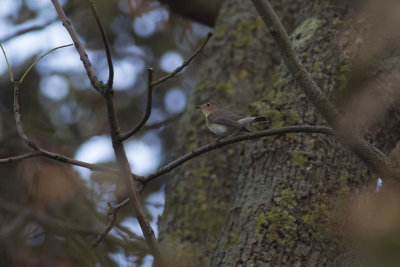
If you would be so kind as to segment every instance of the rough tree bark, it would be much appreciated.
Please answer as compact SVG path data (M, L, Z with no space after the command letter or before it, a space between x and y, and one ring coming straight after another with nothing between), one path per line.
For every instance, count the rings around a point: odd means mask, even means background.
M164 213L159 222L160 236L163 248L174 252L174 259L183 266L238 266L342 266L362 265L345 239L347 235L348 207L359 193L373 188L377 178L364 164L335 138L323 135L289 134L284 136L253 141L216 151L195 160L176 171L166 187L166 203ZM343 113L344 117L354 122L354 126L387 154L394 148L399 134L399 112L394 107L399 98L394 87L396 74L399 70L398 49L393 42L375 44L373 27L360 14L361 7L355 5L351 6L345 1L293 1L272 1L290 36L297 53L318 84ZM208 46L198 82L180 125L181 138L177 155L214 139L206 129L203 116L190 107L211 99L235 111L245 111L250 114L270 116L273 127L297 124L324 125L324 121L295 82L281 61L274 44L250 1L226 0L223 4L215 26L215 37ZM377 54L377 60L372 61L371 52Z

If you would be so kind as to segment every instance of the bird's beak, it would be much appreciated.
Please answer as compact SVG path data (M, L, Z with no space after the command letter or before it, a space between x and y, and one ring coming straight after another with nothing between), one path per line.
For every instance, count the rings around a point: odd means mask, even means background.
M201 106L197 106L194 108L201 108Z

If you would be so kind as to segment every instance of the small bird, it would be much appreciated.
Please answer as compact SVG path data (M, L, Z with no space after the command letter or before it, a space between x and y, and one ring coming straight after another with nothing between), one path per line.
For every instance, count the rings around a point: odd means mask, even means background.
M265 117L241 117L227 110L221 108L212 102L207 102L195 107L201 109L206 118L206 123L208 128L215 134L219 136L218 140L223 136L227 136L241 132L251 132L245 126L251 123L256 122L269 122L269 119Z

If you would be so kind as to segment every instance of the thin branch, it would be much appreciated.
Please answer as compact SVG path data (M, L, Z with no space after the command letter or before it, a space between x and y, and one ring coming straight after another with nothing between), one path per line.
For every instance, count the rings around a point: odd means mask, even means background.
M375 172L381 177L394 178L399 179L400 175L400 171L393 162L386 157L382 157L373 150L371 145L363 139L343 120L334 106L317 85L297 56L292 46L286 31L280 21L268 0L252 0L253 4L263 20L276 43L283 59L288 68L309 99L327 121L336 131L341 141L347 145L371 170Z
M67 164L81 167L86 168L92 171L99 171L117 174L119 173L119 170L114 168L96 164L93 164L73 159L60 154L54 153L41 148L40 148L35 152L27 153L22 155L9 157L0 159L0 165L10 164L13 163L23 161L23 160L35 157L44 157ZM140 176L132 174L135 180Z
M19 82L21 85L23 81L26 76L33 67L43 58L47 55L58 49L70 46L72 46L72 44L69 44L65 45L59 46L48 51L42 55L32 63L29 67L24 73L20 79Z
M108 225L106 227L104 231L100 234L98 236L95 241L92 245L94 247L98 247L99 245L111 230L114 226L117 220L118 210L115 210L109 202L108 201L109 210L113 210L112 211L109 215L111 215L112 218Z
M203 42L196 50L190 58L184 62L183 63L181 66L177 67L174 71L167 75L152 83L152 85L153 87L160 84L173 77L191 63L191 62L203 49L209 40L212 36L212 34L210 31L207 35L206 39Z
M117 174L119 173L119 170L114 168L101 165L97 164L93 164L73 159L60 154L54 153L41 148L40 147L39 152L42 156L64 163L81 167L86 168L92 171L102 171L110 173Z
M66 28L74 43L75 47L79 54L90 81L92 85L96 90L100 91L100 88L103 83L98 79L93 69L92 65L84 48L79 38L77 33L69 20L66 16L58 0L51 0L55 8L58 15L62 22L64 27Z
M108 90L112 90L113 86L114 74L113 62L112 61L110 46L103 26L100 19L95 5L93 1L94 0L88 0L93 14L94 14L95 19L98 26L99 27L105 48L107 59L109 70L109 75L107 84L108 88Z
M148 72L148 78L147 93L147 97L146 110L142 118L135 127L124 134L122 134L119 140L122 142L132 136L140 130L147 121L151 114L152 106L152 90L153 86L152 85L153 69L149 67L147 68Z
M4 164L8 164L25 160L25 159L29 159L29 158L42 156L40 152L30 152L32 153L27 153L22 155L16 156L0 159L0 165Z
M32 141L26 136L22 128L22 124L21 119L19 101L19 88L20 84L17 80L13 82L14 92L14 102L13 106L14 116L17 128L18 133L22 141L30 148L36 151L39 151L39 147Z
M10 76L10 80L12 84L14 81L13 73L9 62L4 49L2 45L1 44L0 42L0 47L2 51L6 61Z

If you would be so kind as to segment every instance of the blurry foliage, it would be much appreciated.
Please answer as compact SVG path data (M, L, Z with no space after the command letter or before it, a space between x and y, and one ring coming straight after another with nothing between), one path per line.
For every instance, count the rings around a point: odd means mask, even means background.
M139 265L148 253L142 238L119 226L98 248L92 248L91 244L106 225L106 201L123 200L125 196L117 178L97 173L92 174L90 186L85 183L71 166L48 160L35 158L14 164L0 166L0 265L5 266L21 265L44 266L89 266L97 264L104 266L118 265L112 259L110 253L119 253ZM138 66L137 77L127 90L116 90L115 99L121 130L129 130L141 117L145 109L146 65L155 68L155 79L166 74L161 70L159 60L164 53L172 50L177 51L186 59L205 32L205 28L170 14L166 8L154 1L105 0L95 1L111 45L114 64L128 62ZM23 126L27 135L45 149L72 157L80 146L91 137L108 133L108 123L103 99L89 84L84 70L81 66L72 72L65 72L56 69L43 75L36 67L28 74L21 88L20 101ZM102 74L108 72L103 45L97 26L86 1L70 0L65 3L64 9L84 43L98 75L105 80ZM8 73L4 72L0 74L0 158L18 155L29 151L18 138L12 111L13 95ZM179 87L187 94L192 86L196 69L195 62L182 74L154 89L153 110L158 110L149 122L158 122L174 116L164 106L165 93L172 88ZM66 79L69 91L63 99L55 100L44 96L40 91L41 78L53 74L60 75ZM21 5L15 4L15 16L0 17L0 20L7 20L13 28L46 15L40 9L34 10L29 0L22 0ZM163 13L166 20L157 21L154 33L147 37L140 37L133 29L134 19L155 11ZM151 130L162 140L162 163L169 149L174 145L175 132L172 126L175 122L170 122L166 127ZM87 233L55 225L44 224L36 217L40 215L45 215L62 222L92 229ZM11 66L17 79L35 59L26 58L21 64ZM142 196L144 204L146 196L160 189L161 182L151 183ZM1 205L2 201L19 205L20 212L12 212ZM121 210L117 221L122 222L124 217L132 216L132 209L128 207ZM62 66L63 54L62 49L56 54ZM46 60L56 55L51 54L40 63L46 66ZM116 80L130 77L118 76ZM2 57L0 64L6 64ZM147 131L139 132L139 137ZM61 34L69 37L66 31ZM34 31L27 34L38 34Z

